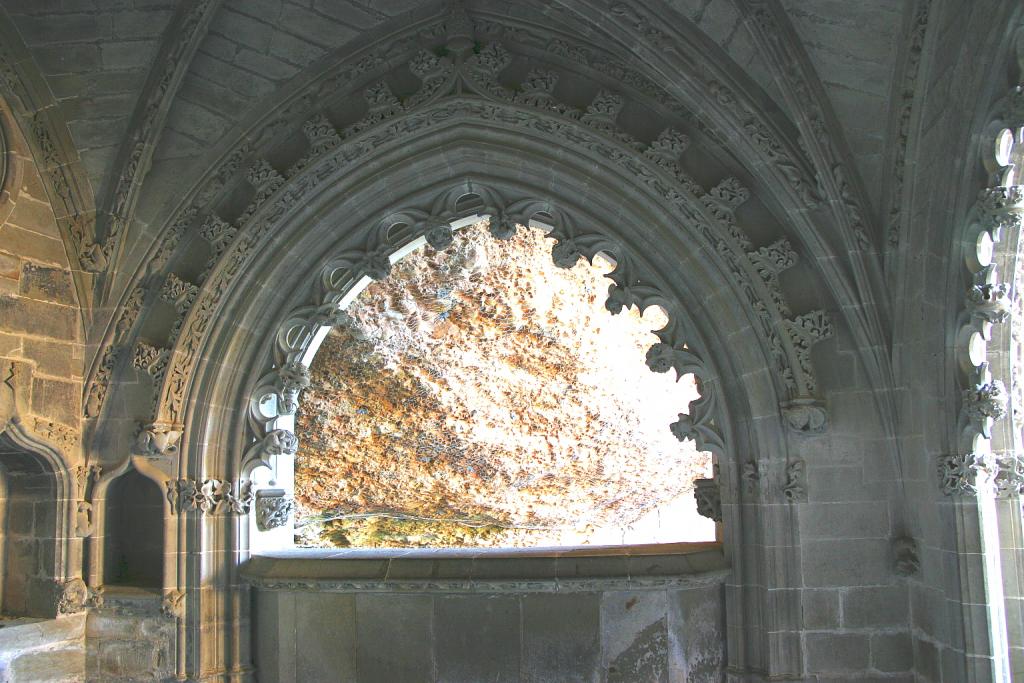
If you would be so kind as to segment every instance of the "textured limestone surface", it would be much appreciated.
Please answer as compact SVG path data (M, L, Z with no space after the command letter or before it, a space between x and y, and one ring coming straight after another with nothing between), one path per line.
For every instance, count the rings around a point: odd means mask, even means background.
M709 456L674 438L667 427L697 394L692 378L652 374L644 364L645 350L658 340L651 332L667 322L659 309L611 316L603 306L612 264L599 257L593 266L581 259L573 269L559 269L550 259L551 240L538 230L521 227L513 240L493 240L483 224L460 230L453 245L440 253L426 247L398 262L387 279L371 284L348 309L348 319L327 338L314 361L299 417L296 486L301 542L308 545L514 546L697 540L714 532L693 513L692 480L708 473Z

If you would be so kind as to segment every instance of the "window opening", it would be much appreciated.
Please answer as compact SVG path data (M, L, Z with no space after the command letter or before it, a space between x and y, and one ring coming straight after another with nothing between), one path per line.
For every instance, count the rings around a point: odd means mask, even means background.
M696 513L692 480L711 475L711 456L675 439L668 427L698 394L693 376L651 373L644 356L668 318L658 307L611 316L604 307L613 259L599 255L592 266L582 258L572 269L559 268L551 260L551 241L538 229L521 227L508 241L491 238L485 221L457 231L453 245L441 252L423 246L396 264L386 279L368 285L347 308L343 321L327 336L310 366L311 384L303 395L296 428L300 443L295 465L296 541L301 546L382 547L520 547L631 544L714 540L714 524Z

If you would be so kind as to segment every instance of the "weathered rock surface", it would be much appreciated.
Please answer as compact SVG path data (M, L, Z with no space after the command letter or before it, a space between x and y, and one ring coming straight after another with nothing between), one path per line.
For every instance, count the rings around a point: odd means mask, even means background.
M610 264L604 261L561 270L550 261L550 241L538 231L522 228L513 240L497 241L476 225L459 233L452 247L442 253L425 248L398 263L387 279L370 285L348 309L348 319L326 339L311 368L312 384L305 394L299 419L296 494L305 543L351 545L540 545L591 542L599 530L626 528L661 506L688 496L694 478L705 474L710 458L675 440L667 426L697 393L691 379L651 373L644 364L645 350L658 339L649 332L665 324L662 312L650 309L643 319L636 310L612 317L603 307Z

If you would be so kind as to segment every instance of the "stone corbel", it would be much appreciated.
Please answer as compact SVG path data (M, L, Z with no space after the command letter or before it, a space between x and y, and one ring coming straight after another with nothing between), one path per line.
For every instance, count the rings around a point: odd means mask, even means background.
M696 502L698 514L711 519L716 522L722 522L722 511L721 492L719 484L716 479L694 479L694 497Z
M180 425L165 423L154 423L144 426L136 438L135 447L135 452L139 455L154 457L173 457L178 455L179 445L184 428Z
M55 581L55 610L58 615L69 615L79 613L89 607L102 607L104 600L102 588L91 590L81 578L75 577L65 581Z
M898 576L911 576L917 573L920 569L920 562L917 543L911 536L900 536L892 539L893 569Z
M785 422L790 429L801 434L820 434L826 431L828 423L828 417L825 407L816 399L809 397L800 397L781 404L781 409Z
M294 414L298 408L298 398L301 391L308 387L310 383L309 369L300 362L291 362L283 365L278 369L278 389L280 398L279 409L279 414L290 415Z
M175 589L164 592L161 603L161 613L168 617L178 619L183 618L185 613L185 591Z
M278 489L264 489L256 493L255 504L255 512L257 527L260 531L267 531L285 526L294 509L294 500L287 496L284 490Z

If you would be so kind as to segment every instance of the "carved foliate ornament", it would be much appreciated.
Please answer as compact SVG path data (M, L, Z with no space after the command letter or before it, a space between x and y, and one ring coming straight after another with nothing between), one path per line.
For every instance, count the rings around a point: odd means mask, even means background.
M939 457L938 470L940 482L940 488L944 494L952 496L957 495L976 495L984 479L988 474L987 458L980 454L972 452Z
M1004 323L1009 317L1010 313L1009 286L1005 283L973 284L968 290L966 299L968 309L973 316L985 323L994 324Z
M1024 459L1012 455L1000 460L997 464L994 479L994 483L996 494L1001 497L1019 496L1024 494Z
M996 380L977 382L971 387L962 391L962 410L963 414L970 424L974 425L983 436L990 437L992 423L1006 416L1008 399L1005 387L1001 381Z
M644 150L644 156L665 167L675 167L683 153L689 148L690 138L683 133L673 128L667 128Z
M267 531L285 526L294 509L294 501L281 490L275 489L257 491L255 502L255 512L257 527L260 531Z
M173 513L197 512L210 515L223 514L248 514L254 496L250 481L244 481L236 492L232 482L218 479L208 479L201 482L190 479L181 479L166 481L166 495Z
M783 494L786 500L790 502L806 502L808 495L806 473L806 466L804 461L800 459L795 459L786 467L786 479L783 488Z

